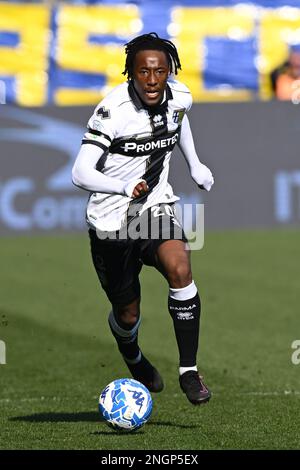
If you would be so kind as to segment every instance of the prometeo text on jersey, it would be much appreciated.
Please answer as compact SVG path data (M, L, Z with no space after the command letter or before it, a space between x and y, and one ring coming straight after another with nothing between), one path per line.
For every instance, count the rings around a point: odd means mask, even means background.
M132 155L140 156L148 154L155 150L162 149L166 149L167 152L173 149L179 137L179 133L177 131L175 134L165 137L158 139L153 140L145 139L140 140L138 139L134 139L122 140L122 142L113 142L112 146L110 147L110 151L114 153L121 153L119 154L134 156Z

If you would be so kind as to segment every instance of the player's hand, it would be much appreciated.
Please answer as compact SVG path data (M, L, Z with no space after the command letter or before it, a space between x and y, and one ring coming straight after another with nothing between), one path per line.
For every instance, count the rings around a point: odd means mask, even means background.
M203 189L209 192L214 183L214 178L210 170L206 165L202 164L200 164L196 170L192 175L192 176L194 180L197 184L200 189Z
M132 197L137 198L142 196L148 192L149 188L146 182L147 181L143 181L139 183L135 186L135 187L132 194Z
M132 181L130 181L125 187L125 194L130 197L135 198L140 197L146 193L147 191L148 193L149 188L145 180L141 179L138 180Z

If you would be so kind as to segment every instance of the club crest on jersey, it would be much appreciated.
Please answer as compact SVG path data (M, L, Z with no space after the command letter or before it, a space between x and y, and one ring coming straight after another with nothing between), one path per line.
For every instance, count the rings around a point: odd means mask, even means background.
M172 118L173 118L173 122L180 125L181 124L185 113L185 109L177 109L179 110L174 110Z

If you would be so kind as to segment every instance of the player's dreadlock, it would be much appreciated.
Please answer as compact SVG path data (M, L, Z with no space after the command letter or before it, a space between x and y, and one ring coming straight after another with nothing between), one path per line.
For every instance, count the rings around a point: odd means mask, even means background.
M161 38L154 32L142 35L135 38L126 44L125 45L125 52L128 57L126 57L125 68L122 74L127 75L128 79L132 78L133 74L133 67L135 55L142 50L159 50L165 52L167 58L171 73L177 74L178 69L181 69L181 65L177 50L174 44L170 41L166 39Z

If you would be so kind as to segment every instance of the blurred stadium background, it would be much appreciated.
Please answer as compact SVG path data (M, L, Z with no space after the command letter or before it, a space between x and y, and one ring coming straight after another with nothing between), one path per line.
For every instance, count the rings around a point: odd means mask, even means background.
M0 257L1 261L0 338L6 345L6 359L0 361L0 448L191 449L244 448L299 448L299 367L291 362L292 342L299 337L299 281L300 163L299 156L300 110L298 90L293 102L277 102L273 96L270 73L286 59L289 48L300 44L300 0L212 0L60 1L0 2ZM123 80L124 53L123 44L136 35L153 31L175 41L184 67L178 78L189 86L195 99L190 118L200 159L214 171L216 183L210 194L203 194L195 188L178 151L174 155L170 178L183 203L205 203L205 244L203 250L193 253L194 276L202 292L203 312L200 365L215 394L210 406L196 411L185 402L177 383L176 349L166 306L167 286L162 286L160 276L147 269L142 273L144 319L141 335L143 349L163 372L167 382L166 392L156 397L153 419L142 432L125 438L105 429L96 412L98 392L111 380L127 373L113 344L106 321L109 304L99 289L90 261L83 213L88 195L72 186L70 174L87 121L94 107L104 94Z
M112 87L120 83L124 60L122 45L135 35L154 30L163 37L168 37L176 43L182 58L183 70L180 77L190 88L196 101L215 101L268 100L272 95L269 73L286 58L289 45L299 44L300 26L300 5L298 0L256 0L252 2L237 0L166 0L156 1L144 0L60 1L50 0L46 2L1 2L0 29L0 78L2 82L2 94L6 101L28 106L41 106L46 104L69 105L94 104Z

